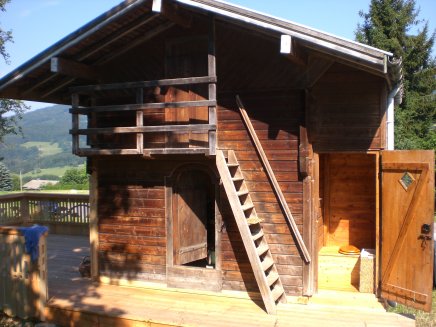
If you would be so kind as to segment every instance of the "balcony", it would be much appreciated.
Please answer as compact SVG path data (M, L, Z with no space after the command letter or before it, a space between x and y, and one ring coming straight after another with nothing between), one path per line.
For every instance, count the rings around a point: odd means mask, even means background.
M170 154L194 154L215 155L216 147L216 77L212 76L184 78L82 86L71 88L72 100L72 107L70 111L72 118L73 153L80 156L123 155L135 155L146 156ZM87 116L87 128L80 127L82 121L80 116ZM86 136L86 144L83 144L83 136ZM92 105L82 106L83 102Z

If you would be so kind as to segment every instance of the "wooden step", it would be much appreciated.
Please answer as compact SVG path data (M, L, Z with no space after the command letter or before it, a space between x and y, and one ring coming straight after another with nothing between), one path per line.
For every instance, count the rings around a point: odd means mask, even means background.
M254 208L254 207L253 203L249 203L242 205L242 207L241 207L244 212Z
M248 218L247 219L247 223L249 226L258 224L262 222L263 220L256 216L252 216Z
M261 263L262 269L264 272L268 270L274 263L274 262L271 257L266 257Z
M272 295L275 302L284 294L284 291L282 287L278 285L275 285L274 289L272 291Z
M259 239L264 236L263 230L261 228L256 234L252 234L252 237L253 241L257 241Z
M247 190L241 190L243 191L238 191L237 193L239 197L243 196L248 195L249 191Z
M275 272L271 271L268 275L267 277L267 281L269 286L273 285L279 278L279 275Z
M268 245L264 244L261 244L260 246L256 248L256 250L259 256L263 255L263 254L269 250L269 249Z
M244 180L244 178L242 177L232 177L232 181L235 182L240 182Z
M227 166L230 168L234 168L239 167L239 164L237 163L227 163Z

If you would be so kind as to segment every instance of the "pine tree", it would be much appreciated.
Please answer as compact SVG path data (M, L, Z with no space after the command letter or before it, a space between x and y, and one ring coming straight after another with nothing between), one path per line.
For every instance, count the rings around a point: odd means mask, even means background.
M12 179L9 171L7 167L1 162L0 163L0 191L11 191L12 189Z
M429 33L428 22L418 19L419 13L415 0L372 0L368 13L360 12L360 16L364 19L363 25L358 25L356 33L357 41L392 52L396 58L403 58L404 92L403 103L395 110L395 146L399 149L436 149L436 131L434 127L436 120L436 60L431 54L435 39L435 33ZM410 33L417 29L416 35Z

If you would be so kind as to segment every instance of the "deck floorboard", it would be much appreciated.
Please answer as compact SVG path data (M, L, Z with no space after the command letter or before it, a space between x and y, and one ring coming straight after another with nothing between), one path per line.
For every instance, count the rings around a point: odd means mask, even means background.
M307 305L297 304L279 304L277 315L267 315L259 298L251 299L247 296L238 296L226 293L194 292L166 288L157 284L148 288L137 288L113 285L94 285L89 278L82 278L77 269L83 257L89 254L89 242L87 237L78 236L48 235L49 303L46 310L47 320L62 326L148 326L263 326L381 326L415 326L414 320L400 315L372 309L335 306L330 306L314 302Z

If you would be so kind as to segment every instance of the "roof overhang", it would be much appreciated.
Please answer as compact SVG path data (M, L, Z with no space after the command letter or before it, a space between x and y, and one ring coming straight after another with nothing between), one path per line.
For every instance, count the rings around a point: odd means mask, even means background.
M228 21L267 34L272 37L280 38L283 34L289 36L296 40L305 47L322 53L333 58L337 61L347 63L386 78L390 89L402 82L402 76L401 61L393 59L393 54L385 51L339 37L311 28L218 0L169 0L164 2L185 10L198 12L204 14L214 14L216 19ZM0 81L0 97L4 97L49 102L58 102L55 97L45 94L38 95L36 91L33 95L28 89L27 93L22 91L20 81L33 78L49 80L54 77L50 67L52 58L66 56L71 49L83 47L90 38L99 39L101 33L107 29L112 29L129 15L133 15L132 24L136 21L143 25L155 23L160 14L152 11L153 4L161 1L153 0L128 0L106 12L58 42L5 76ZM103 48L95 49L93 54L80 56L75 59L79 64L90 60ZM141 16L131 14L140 12L148 16L141 20ZM68 88L70 84L64 83L57 88ZM116 42L109 42L105 47L116 46ZM160 21L163 27L164 21Z

